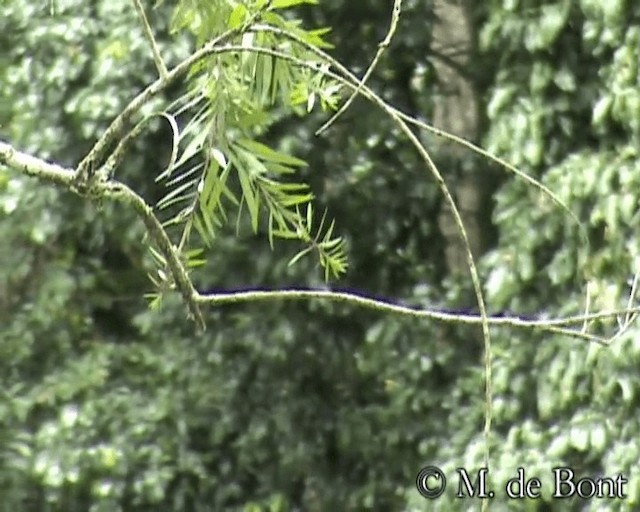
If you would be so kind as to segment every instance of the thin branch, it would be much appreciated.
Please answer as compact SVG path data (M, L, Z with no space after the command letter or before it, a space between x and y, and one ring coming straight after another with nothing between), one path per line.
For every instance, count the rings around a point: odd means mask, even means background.
M166 78L168 71L160 52L158 45L156 41L140 0L133 0L134 5L142 24L146 38L150 45L154 61L158 70L160 78Z
M420 319L426 319L448 323L455 323L469 325L482 325L483 319L482 315L469 314L403 305L383 299L378 299L357 292L299 288L297 289L267 290L250 290L219 292L207 294L198 293L194 299L197 303L212 305L233 304L264 301L285 300L303 301L312 300L327 300L338 303L343 303L374 310L383 313L388 313ZM572 317L553 319L530 319L513 316L487 316L486 320L489 325L496 327L504 327L551 332L603 345L609 345L610 341L602 337L585 333L578 329L570 329L562 326L582 323L586 318L582 315ZM639 312L640 307L629 310L611 311L588 315L588 320L611 318L624 313Z
M359 83L357 89L353 90L350 96L340 109L314 133L319 135L328 129L349 107L355 98L360 92L361 87L365 84L373 72L385 50L387 49L396 31L402 7L402 0L394 0L394 4L389 28L387 34L384 39L379 45L378 49L374 58Z
M27 175L62 186L90 199L107 198L124 202L132 206L145 225L151 238L165 258L176 286L196 323L200 329L204 330L205 324L199 307L195 300L197 293L193 287L188 275L160 221L156 218L151 207L137 194L124 184L117 181L102 181L94 180L88 189L77 189L74 171L45 161L17 150L10 145L0 141L0 163Z
M343 292L332 292L321 290L283 290L268 292L261 291L251 292L233 292L210 295L191 294L194 301L208 304L251 301L266 298L323 298L331 300L352 302L376 309L422 317L469 323L482 323L482 316L456 315L431 311L417 312L418 310ZM116 132L124 123L118 120L136 111L147 101L165 88L200 59L215 53L250 51L267 54L279 58L285 59L296 65L319 71L318 63L303 60L272 49L229 45L218 47L216 45L230 35L230 31L215 39L174 68L165 79L156 81L135 98L112 124L109 129ZM0 161L18 169L26 174L51 181L69 187L71 179L68 170L21 153L19 159L11 158L17 152L9 145L0 143ZM608 311L586 315L581 315L551 320L525 320L515 317L487 317L488 324L537 329L560 329L564 326L591 320L610 318L616 315L640 313L640 307L622 310ZM455 141L468 146L506 167L514 169L509 164L469 142L437 129L419 121L386 104L364 85L359 92L371 100L384 106L385 110L390 110L408 123L415 124L444 137L450 137ZM345 74L347 79L330 71L323 71L328 76L337 80L353 89L358 87L358 79L343 67L339 70ZM279 33L293 39L297 37L274 27L261 25L250 27L254 30L262 30ZM309 47L323 58L329 58L325 53L313 47ZM563 332L572 336L580 337L576 331ZM553 194L535 181L537 188L543 187L544 193ZM42 163L47 167L42 170L33 169ZM522 178L533 180L522 172Z
M32 156L26 153L17 150L12 146L0 140L0 163L23 174L65 187L70 188L74 175L74 171Z
M105 163L103 167L105 176L110 178L114 175L115 171L119 166L126 155L126 153L132 140L139 136L143 131L145 123L144 119L128 132L125 136L121 138L118 144Z
M315 54L326 62L331 64L340 74L329 71L324 74L337 80L351 88L357 87L360 93L372 101L381 103L390 111L396 114L403 120L409 124L420 128L437 136L458 144L492 161L512 173L543 193L568 214L577 225L588 247L588 238L584 227L578 218L560 198L551 190L543 184L525 173L505 160L484 149L470 141L456 135L437 128L423 121L417 119L386 103L380 98L365 83L358 87L360 80L347 68L338 61L322 50L308 43L298 36L278 27L262 24L253 25L250 30L270 32L291 39Z
M195 300L197 293L180 258L177 251L161 223L155 215L152 208L136 193L125 184L115 181L104 183L105 196L114 198L131 205L145 225L150 236L157 246L159 250L166 259L167 264L177 289L180 293L199 329L204 330L206 326L200 310Z
M353 292L308 289L262 290L233 291L211 294L203 294L193 291L193 287L189 285L190 300L196 303L214 305L240 303L267 300L326 300L351 304L385 313L390 313L422 319L476 325L482 322L482 316L408 306L373 298ZM566 328L569 326L624 316L630 317L631 322L625 322L625 331L640 313L640 306L557 318L544 318L536 319L513 316L489 316L487 320L491 326L549 331L602 344L610 344L611 338L608 342L592 335L586 335L579 330ZM70 189L74 186L74 171L45 161L14 149L11 145L0 141L0 163L16 170L26 175ZM142 201L129 201L129 198L139 197L126 186L116 181L96 183L95 188L102 195L114 197L124 196L126 201L131 203L141 216L153 217L150 207ZM155 227L162 228L157 219L144 222L158 237L159 233ZM158 243L159 248L170 254L171 243L167 236L159 236L165 239L165 243ZM168 261L181 266L180 260L165 254Z
M224 32L182 61L165 75L148 86L132 100L112 122L87 154L81 161L77 168L75 180L78 186L85 186L96 169L102 164L109 146L121 135L130 119L148 102L188 72L195 63L213 53L212 51L220 44L235 35L245 32L270 4L268 1L264 8L258 11L239 27Z
M343 83L347 83L349 87L360 90L363 95L377 106L391 118L400 130L411 142L420 155L439 187L450 209L464 246L469 270L482 321L482 329L484 344L485 383L485 392L487 408L485 419L484 434L487 438L487 447L491 428L492 411L492 379L491 348L489 324L487 322L487 312L481 282L464 223L458 208L442 175L419 139L396 109L390 106L379 96L356 78L354 84L343 78L339 77ZM243 51L254 51L260 53L270 53L287 61L309 66L305 62L290 55L270 49L252 47L248 47ZM299 40L302 45L320 54L325 62L335 66L336 61L320 50L294 36L294 39ZM330 76L337 75L318 69ZM283 30L284 34L289 33Z

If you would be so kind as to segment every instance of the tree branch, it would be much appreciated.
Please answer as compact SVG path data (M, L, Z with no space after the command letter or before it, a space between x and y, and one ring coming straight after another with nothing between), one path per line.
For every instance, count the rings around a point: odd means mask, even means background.
M195 298L197 294L190 280L186 270L161 223L154 214L152 208L136 193L126 185L114 180L93 180L88 188L79 189L76 185L74 171L48 162L17 150L10 145L0 141L0 163L16 170L26 175L61 186L89 199L108 198L126 203L132 206L145 225L152 241L158 246L159 250L165 258L177 289L182 296L187 308L201 330L205 328L204 319Z
M200 304L214 305L276 300L326 300L345 303L382 312L444 322L456 322L471 325L482 324L482 316L409 306L374 298L356 292L315 289L254 290L203 293L195 291L187 273L163 227L144 200L127 186L113 179L112 181L96 182L91 190L94 196L106 197L130 204L142 219L151 237L167 260L168 267L185 302L200 328L204 328L204 322L199 308ZM552 319L537 319L512 316L487 316L487 323L492 326L539 330L551 332L605 345L617 337L618 333L607 339L569 327L574 325L619 317L631 317L640 314L640 307L628 307L624 309L604 311ZM15 149L11 145L0 141L0 163L29 176L79 192L74 189L74 171L45 161ZM628 328L631 320L623 327Z
M81 161L77 168L75 180L79 186L86 186L95 171L105 159L107 150L114 141L120 137L128 121L149 101L187 73L195 63L212 53L216 47L235 35L244 33L269 6L269 1L265 6L239 27L224 32L185 59L153 83L148 86L132 100L112 122L87 154Z
M339 291L305 288L295 288L276 290L244 290L197 294L194 299L197 303L210 305L233 304L251 302L283 300L301 301L322 300L347 304L377 311L381 313L389 313L421 319L428 319L448 323L457 323L469 325L482 325L483 319L481 315L411 306L372 297L352 291ZM487 323L492 326L545 331L608 346L619 334L618 332L607 338L584 332L584 330L569 327L587 322L616 318L640 313L640 307L630 307L625 309L604 311L585 315L584 314L559 318L527 318L515 316L487 316Z
M133 0L134 5L143 26L145 35L150 45L154 61L158 70L160 78L164 78L169 73L161 55L156 41L140 0Z
M319 135L325 131L337 120L339 116L347 110L355 98L360 92L361 87L365 84L373 72L382 55L389 45L396 31L402 7L402 0L394 0L394 4L392 14L390 25L387 34L383 40L379 45L376 54L368 67L359 84L357 89L353 90L351 94L347 100L338 111L333 114L314 134Z

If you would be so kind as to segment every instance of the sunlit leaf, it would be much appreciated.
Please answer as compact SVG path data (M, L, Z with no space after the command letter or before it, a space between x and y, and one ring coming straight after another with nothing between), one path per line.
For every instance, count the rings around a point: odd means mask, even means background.
M245 20L247 16L248 11L245 5L240 2L234 9L231 14L227 23L227 27L232 30L240 27Z

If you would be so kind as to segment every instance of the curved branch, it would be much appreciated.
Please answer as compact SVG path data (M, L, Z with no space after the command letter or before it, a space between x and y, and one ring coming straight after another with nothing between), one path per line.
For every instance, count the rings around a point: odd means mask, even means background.
M373 72L382 55L389 45L395 33L401 12L402 6L402 0L394 0L394 3L391 20L387 35L379 45L377 52L359 83L358 88L352 92L350 96L340 109L316 131L314 135L319 135L328 129L337 119L341 115L345 112L359 93L361 88L367 81Z

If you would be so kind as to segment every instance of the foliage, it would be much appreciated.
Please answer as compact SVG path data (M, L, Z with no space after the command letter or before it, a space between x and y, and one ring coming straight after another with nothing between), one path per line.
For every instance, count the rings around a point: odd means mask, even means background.
M296 43L288 34L308 45L323 48L330 46L322 39L323 30L305 31L296 20L287 20L279 11L305 2L300 1L268 2L262 0L245 4L233 2L178 4L173 17L172 30L188 29L195 34L198 47L228 30L238 30L258 17L278 31L251 31L242 33L239 52L216 53L195 63L189 71L189 90L173 103L172 110L189 119L177 138L178 144L185 143L186 147L162 176L173 189L158 204L163 209L170 207L173 213L166 223L183 225L180 247L188 244L192 226L208 246L213 245L218 227L227 219L224 199L248 211L252 232L258 232L261 208L266 208L268 219L268 237L272 248L274 238L298 239L308 246L291 259L292 263L310 251L316 251L327 278L340 276L347 268L342 238L332 238L332 227L323 233L324 222L320 223L317 233L308 232L313 223L312 195L306 184L288 180L306 162L269 147L257 140L279 117L313 110L317 98L324 109L335 107L339 87L312 68L322 66L316 54ZM286 60L287 56L308 63L308 68L296 67ZM236 177L235 194L230 177Z
M482 465L483 402L480 335L474 327L419 322L355 310L354 306L324 303L223 306L205 312L208 332L195 336L179 299L168 294L159 309L149 309L141 298L167 262L142 244L144 229L130 211L105 203L99 211L68 193L4 171L0 175L0 361L2 378L0 466L2 509L59 510L400 510L463 509L450 495L427 503L412 486L420 466L438 462L445 470ZM318 56L275 32L255 31L229 40L236 49L208 55L190 68L188 76L153 99L127 129L141 128L115 173L157 206L200 291L294 285L326 286L305 254L315 253L329 277L345 271L344 250L349 249L349 271L339 286L444 309L468 308L473 303L468 283L446 273L444 237L437 220L443 201L414 150L386 117L359 100L321 137L312 137L343 91L316 69ZM630 276L637 272L637 182L638 109L637 8L631 2L498 0L474 4L482 54L467 66L486 102L485 146L544 181L588 227L589 246L555 205L517 180L505 180L496 195L493 224L498 240L482 261L487 295L492 311L544 316L581 313L588 285L591 311L627 305ZM494 332L494 415L492 483L499 485L519 466L544 479L554 465L570 465L583 475L629 475L626 501L552 502L546 479L539 502L509 502L509 510L634 510L640 487L633 469L637 459L638 335L633 327L606 349L560 337L502 328ZM63 165L75 165L127 103L157 76L144 33L130 2L57 0L49 5L9 0L0 19L0 45L11 50L0 56L0 139ZM387 30L391 8L383 2L294 1L200 2L161 2L147 13L169 69L219 34L242 26L261 9L270 9L263 21L321 48L333 42L332 55L353 69L364 72ZM368 84L410 115L429 118L439 85L430 58L431 2L406 0L397 33ZM466 153L453 157L434 144L433 155L450 181L465 173L490 173L489 165ZM294 239L305 246L294 256L277 239ZM279 52L313 64L304 68L268 52ZM601 320L590 327L611 333L616 323ZM495 500L491 510L505 510L505 500Z
M638 201L635 191L640 169L637 164L638 114L637 30L638 7L622 3L553 1L549 2L492 2L480 37L485 53L499 56L495 80L487 106L490 127L486 137L486 147L538 177L572 209L588 229L588 246L568 219L556 215L554 206L516 181L506 182L497 195L494 221L499 231L499 245L485 257L488 300L495 309L542 315L578 314L585 306L585 292L591 312L626 307L633 277L639 271L637 239L634 230ZM636 404L638 381L632 368L638 356L637 328L631 327L608 348L572 342L564 337L537 337L502 331L494 341L495 440L493 482L498 489L523 466L528 476L538 476L542 482L542 496L538 503L511 501L508 510L631 510L637 507L640 485L635 470L637 420L631 412ZM552 467L570 466L581 476L625 476L629 481L625 488L626 499L569 501L553 500ZM614 320L591 323L590 328L611 335L618 327ZM464 450L464 460L474 461L474 444ZM440 502L444 511L453 509L451 501ZM415 495L413 503L424 504Z
M374 407L380 390L366 386L373 376L356 372L351 347L366 323L345 321L354 312L329 306L287 309L285 323L281 307L207 315L214 332L193 344L192 327L184 322L179 304L166 300L161 311L148 311L139 299L146 288L144 272L152 263L139 244L142 231L129 212L106 205L98 212L56 189L41 191L39 184L10 175L3 201L5 239L15 252L2 252L5 288L17 291L3 310L6 321L2 337L7 395L3 475L7 482L3 506L58 509L133 510L163 503L178 510L204 503L227 509L251 504L306 503L316 493L328 504L392 501L396 486L371 487L371 478L386 478L393 446L369 449L367 431L361 432L362 417L387 426L405 420L399 416L386 419L385 411ZM3 121L3 134L16 144L62 163L77 162L93 140L143 83L153 80L154 71L147 57L142 33L125 2L93 2L77 8L57 2L54 14L13 4L2 33L12 40L11 80L3 94L13 106ZM270 284L296 278L317 282L299 262L297 270L278 263L284 249L274 246L274 254L264 251L260 239L236 238L221 225L215 244L215 258L193 275L201 289L250 283ZM166 193L147 178L171 160L166 129L153 121L150 130L134 140L118 175L150 197L161 198ZM23 64L25 55L33 55L34 75L48 77L39 67L59 73L55 87L64 97L48 98ZM259 148L240 123L228 130L237 149L224 158L249 159L246 147ZM159 39L169 65L185 55L185 38ZM307 207L300 209L302 234L312 242L312 228L323 219ZM265 149L251 157L263 166L285 157L282 151ZM274 112L257 131L289 123L286 111ZM37 49L59 36L63 51L46 58ZM83 66L72 68L65 49L80 45ZM271 401L283 389L288 390L276 414L260 405ZM330 454L354 444L353 453L337 466ZM294 341L302 338L335 340L314 348ZM288 461L277 474L272 472L270 462L277 456ZM150 14L161 34L167 29L159 11ZM314 311L318 317L306 333L295 326L303 326ZM371 402L372 411L363 417L356 404ZM295 87L293 102L314 92ZM362 211L369 194L353 203L353 211ZM381 460L374 468L363 463L362 457ZM186 381L193 381L193 391L181 397ZM163 109L160 97L146 114ZM339 486L334 478L338 467L345 477ZM319 437L315 426L325 424L326 434ZM255 468L265 468L257 485ZM235 482L220 494L221 482ZM290 135L280 143L293 149ZM46 28L35 34L30 23ZM220 428L211 428L213 418L219 418ZM239 220L231 211L229 226ZM237 87L249 88L246 77ZM299 372L282 371L287 367L300 368ZM299 161L286 156L285 165ZM355 333L347 338L345 325ZM283 426L274 432L274 420ZM353 493L354 482L363 489Z

